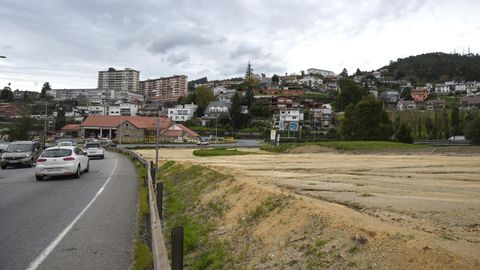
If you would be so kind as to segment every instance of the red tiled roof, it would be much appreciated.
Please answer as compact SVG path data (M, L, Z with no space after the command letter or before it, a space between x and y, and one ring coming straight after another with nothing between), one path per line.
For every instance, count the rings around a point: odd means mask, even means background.
M162 136L173 137L178 137L182 135L182 133L184 133L188 134L191 138L199 137L199 134L196 133L190 129L181 124L175 124L167 130L164 130L161 134Z
M127 121L136 127L140 129L156 129L157 117L152 117L130 116L108 116L94 115L90 115L81 123L81 127L94 127L111 128L115 128L122 124L123 122ZM158 117L160 120L160 129L164 129L170 125L170 120L166 117Z
M61 130L70 131L79 131L80 129L80 124L69 124L61 128Z

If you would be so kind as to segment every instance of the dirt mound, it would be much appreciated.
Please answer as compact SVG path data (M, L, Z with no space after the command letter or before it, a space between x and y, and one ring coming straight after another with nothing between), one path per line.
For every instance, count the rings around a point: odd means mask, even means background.
M289 149L285 152L292 154L296 154L313 153L329 153L336 152L336 150L334 148L326 147L315 145L310 145L308 146L302 146Z

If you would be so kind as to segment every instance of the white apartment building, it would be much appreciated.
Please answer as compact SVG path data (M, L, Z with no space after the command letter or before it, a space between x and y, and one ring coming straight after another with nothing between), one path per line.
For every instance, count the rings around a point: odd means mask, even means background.
M198 106L192 103L191 104L179 105L178 105L174 108L169 108L168 111L168 118L175 122L182 122L190 120L193 116L198 107Z
M331 71L318 69L312 68L311 68L307 70L307 72L309 75L316 74L320 75L324 77L335 77L336 75L335 73Z
M136 104L120 102L108 106L108 115L115 116L136 116L138 112L139 108L140 107Z
M62 101L75 99L79 96L82 95L88 98L89 101L97 97L99 97L103 94L96 88L89 88L87 89L52 89L47 91L47 95L49 95L53 97L55 101Z
M298 131L300 127L300 123L304 120L304 115L303 110L296 108L291 108L287 109L283 109L279 110L278 114L274 115L274 128L276 128L282 131L288 131L286 130L294 131Z
M154 101L170 101L174 102L178 100L181 96L186 96L187 90L187 76L183 75L174 75L174 76L155 79L151 79L143 81L140 81L139 88L141 93L145 96L147 100Z
M128 97L128 92L138 92L139 88L139 73L141 72L128 68L121 70L117 70L113 68L109 68L107 71L98 71L98 90L110 99L119 99Z

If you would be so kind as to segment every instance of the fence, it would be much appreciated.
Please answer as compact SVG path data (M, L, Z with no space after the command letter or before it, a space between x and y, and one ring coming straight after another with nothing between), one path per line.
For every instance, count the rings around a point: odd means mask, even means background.
M161 182L157 183L157 190L155 191L154 186L155 174L156 172L152 162L147 162L144 158L132 151L120 148L112 148L117 152L121 153L142 164L148 169L147 177L147 181L149 192L149 202L152 245L153 265L155 270L165 270L170 269L179 270L183 269L183 227L177 227L172 229L171 241L172 251L172 267L170 268L165 242L163 237L161 221L162 217L163 201L163 183Z

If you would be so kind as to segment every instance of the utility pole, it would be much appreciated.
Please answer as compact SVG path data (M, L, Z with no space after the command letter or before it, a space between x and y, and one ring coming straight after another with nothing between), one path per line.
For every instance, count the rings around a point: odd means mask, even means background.
M156 179L156 177L158 169L158 164L159 146L159 142L160 124L159 118L157 115L156 124L156 147L155 164L155 171L154 169L155 174L153 175L155 175L154 179Z
M44 124L43 145L43 149L45 149L47 136L47 116L48 118L47 111L47 107L48 103L45 99L45 111Z

